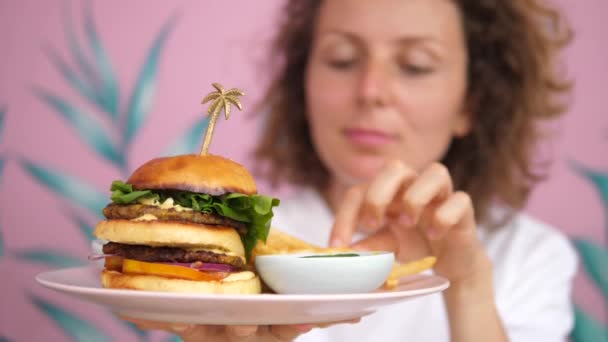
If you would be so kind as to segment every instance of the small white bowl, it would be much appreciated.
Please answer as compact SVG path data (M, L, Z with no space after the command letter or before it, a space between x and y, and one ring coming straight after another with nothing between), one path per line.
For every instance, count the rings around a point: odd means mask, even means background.
M394 264L394 252L357 252L358 256L342 256L318 257L325 254L316 254L312 253L300 254L282 254L257 256L255 260L256 268L263 281L274 291L281 294L342 294L371 292L379 288L388 277Z

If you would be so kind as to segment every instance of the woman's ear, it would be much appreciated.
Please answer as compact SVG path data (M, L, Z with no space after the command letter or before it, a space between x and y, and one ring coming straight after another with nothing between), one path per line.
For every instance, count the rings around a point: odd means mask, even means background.
M472 129L473 121L476 115L475 114L477 111L477 102L475 96L467 100L462 109L455 119L453 126L453 135L460 138L466 136Z
M471 131L472 121L472 114L468 111L464 111L459 114L454 123L453 128L453 135L457 137L463 137L467 135Z

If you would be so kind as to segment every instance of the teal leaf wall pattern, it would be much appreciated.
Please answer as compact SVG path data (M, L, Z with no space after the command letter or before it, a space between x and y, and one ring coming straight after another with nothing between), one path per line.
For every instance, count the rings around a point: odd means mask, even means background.
M4 107L0 106L0 138L1 140L4 124L6 110ZM0 155L0 181L2 176L5 160L3 156Z
M573 169L594 185L603 202L604 208L608 215L608 173L604 173L592 170L586 167L580 165L574 162L571 163ZM608 230L608 223L607 228Z
M142 125L151 108L157 82L158 66L161 52L169 34L172 30L175 24L175 17L171 17L163 26L155 39L149 51L141 70L136 84L131 95L128 108L126 129L124 133L124 140L125 146L129 144L136 135L138 130Z
M2 106L0 106L0 135L2 131L4 126L4 119L6 111L6 108Z
M4 107L0 106L0 138L2 137L2 133L4 125L4 121L6 109ZM0 228L0 258L2 258L4 254L4 244L2 232L1 227ZM1 155L0 158L0 184L1 186L2 173L4 166L4 160Z
M109 337L104 334L90 323L63 309L39 297L30 294L29 297L34 306L51 318L61 329L65 333L75 341L99 342L110 341Z
M101 93L104 105L111 114L112 112L114 119L118 115L119 101L119 85L106 50L103 45L99 36L94 20L90 2L85 2L86 7L85 16L85 31L89 46L94 56L95 62L101 82Z
M101 213L102 209L106 206L109 201L108 196L99 192L96 188L74 177L65 174L53 169L39 165L33 162L22 159L20 163L27 172L29 174L40 183L57 194L77 205L89 210L92 214L102 219L103 217Z
M55 49L49 48L45 51L52 64L59 72L72 88L74 90L79 93L93 105L101 105L100 99L97 94L93 85L89 81L79 76L75 70L71 68L63 58L59 55Z
M585 271L603 296L605 302L608 303L608 248L595 241L574 238L573 242L580 256ZM576 305L575 320L575 325L572 335L573 342L592 342L599 341L603 336L608 342L608 327L603 325L597 320L592 317L581 308ZM604 173L592 170L575 162L571 162L570 165L575 171L594 186L603 204L606 219L608 220L608 173ZM608 221L605 227L605 236L608 236Z
M575 316L576 324L572 333L572 341L589 342L597 342L604 341L608 340L608 330L606 327L602 327L601 324L590 317L584 312L578 308L575 311ZM604 337L605 339L601 338Z
M581 256L584 267L586 271L603 293L604 297L608 299L608 250L603 248L601 246L590 241L579 239L574 239L574 243Z
M24 250L15 252L16 258L23 261L39 264L49 267L56 268L63 268L81 266L85 263L83 260L56 250L42 249L37 249L33 250Z
M121 324L125 326L131 331L135 333L139 340L140 341L146 341L148 338L148 332L139 328L134 324L130 322L120 319L117 316L116 320Z
M88 144L92 148L102 157L118 166L124 165L124 157L115 144L111 140L109 136L103 131L101 123L93 116L80 110L65 100L42 89L35 89L34 93L44 102L62 116L71 127L75 130L82 140Z
M4 243L3 239L2 232L0 229L0 257L1 259L4 255Z
M68 42L70 53L73 60L81 75L83 82L95 93L90 97L86 97L90 102L98 107L103 112L107 114L110 119L114 121L118 119L119 112L118 109L118 87L112 89L111 82L110 85L102 83L101 70L109 69L112 74L111 67L101 65L97 62L99 58L95 60L91 61L84 52L77 38L71 16L69 14L69 9L65 10L64 29ZM105 79L112 79L114 76L106 76ZM83 90L75 89L82 94ZM102 63L109 65L109 62ZM94 26L94 22L89 25ZM97 45L92 43L88 45Z
M196 120L185 133L180 136L172 145L167 148L167 149L162 155L171 156L184 154L197 153L200 148L201 148L205 130L206 130L209 122L210 117L206 116L204 120Z
M118 132L119 136L106 134L92 112L81 110L64 98L53 94L44 89L36 88L34 92L36 96L62 116L76 131L79 137L101 157L113 163L125 177L129 171L127 160L128 147L143 125L151 110L157 82L159 66L163 49L177 21L176 16L169 17L153 40L142 65L136 82L124 110L121 110L120 93L121 86L110 60L109 54L101 40L94 19L90 3L87 1L84 16L84 33L87 50L86 52L77 37L69 10L65 10L65 33L74 66L68 65L53 49L46 49L51 63L70 86L99 112L108 114L111 124L109 128L113 132Z
M78 138L98 156L112 164L123 177L129 174L128 151L129 144L133 143L151 112L157 84L162 52L177 21L176 16L172 16L163 24L151 43L130 94L123 99L120 90L129 88L121 84L110 59L111 55L104 45L95 22L90 1L84 1L83 40L79 40L76 28L67 6L64 15L64 32L68 45L68 58L63 59L57 51L51 47L46 49L48 59L61 77L79 99L70 98L67 94L56 94L43 87L36 87L33 92L34 96L62 117L67 125L72 128ZM76 208L69 207L65 213L82 235L87 244L94 238L92 234L96 221L103 219L102 210L109 201L109 191L102 192L94 186L74 176L50 166L40 164L33 160L17 159L18 163L30 176L57 196L57 200L66 200ZM33 296L32 303L55 321L60 328L75 341L104 341L109 339L88 322L70 313L65 309ZM45 247L11 252L18 261L59 268L82 265L84 260L54 249ZM207 123L197 123L196 129L200 136L180 138L179 147L196 149ZM140 341L147 341L149 334L130 323L117 319L125 327L136 334ZM84 110L76 105L84 103L91 105ZM104 131L101 121L102 117L108 125ZM81 212L78 208L83 208L88 212Z
M95 239L93 235L94 226L82 215L75 211L71 211L68 215L72 221L79 229L86 241L89 242Z

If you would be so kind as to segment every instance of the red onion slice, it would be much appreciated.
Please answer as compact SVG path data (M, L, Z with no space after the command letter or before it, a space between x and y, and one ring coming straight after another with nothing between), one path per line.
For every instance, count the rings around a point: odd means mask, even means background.
M201 271L226 272L231 272L235 270L233 266L225 264L210 263L206 263L197 262L193 263L192 263L190 267L197 269Z
M198 262L190 263L168 262L163 262L163 264L192 268L200 271L219 272L232 272L236 270L233 266L225 264L209 263Z
M94 261L106 258L107 257L109 257L118 256L114 254L91 254L93 255L89 255L88 258L89 261Z

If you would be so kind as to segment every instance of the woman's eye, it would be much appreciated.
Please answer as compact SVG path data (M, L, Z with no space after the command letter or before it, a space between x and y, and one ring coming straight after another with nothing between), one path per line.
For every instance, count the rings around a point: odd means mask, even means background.
M356 61L352 59L333 59L335 60L330 60L328 61L328 65L332 68L339 70L344 70L348 69L354 65Z
M413 64L406 64L401 66L401 69L403 73L410 75L416 76L420 76L428 74L434 71L432 67Z

